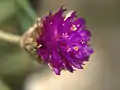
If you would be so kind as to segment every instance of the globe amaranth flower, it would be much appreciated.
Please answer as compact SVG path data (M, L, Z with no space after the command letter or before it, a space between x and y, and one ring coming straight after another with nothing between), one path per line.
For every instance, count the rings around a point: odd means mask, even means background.
M60 75L61 70L67 70L71 72L73 72L75 68L79 69L83 69L82 65L84 65L83 61L88 61L90 56L93 52L93 49L88 45L88 41L90 41L91 33L86 28L86 23L84 19L85 18L77 18L76 13L75 11L66 15L63 15L66 10L62 6L59 11L53 14L51 11L46 17L42 18L41 23L42 21L41 32L36 41L38 46L37 51L38 56L44 60L52 69L57 75Z

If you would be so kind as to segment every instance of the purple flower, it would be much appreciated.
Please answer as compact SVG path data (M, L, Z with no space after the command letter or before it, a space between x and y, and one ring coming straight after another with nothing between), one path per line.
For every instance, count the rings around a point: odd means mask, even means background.
M88 41L90 41L91 33L86 28L86 23L84 19L82 18L77 18L76 13L75 11L64 16L63 13L67 10L62 8L64 7L61 7L59 11L54 14L53 14L50 12L46 17L42 18L42 25L41 32L39 36L36 41L39 47L37 50L37 52L38 56L42 58L47 64L51 66L52 70L58 75L60 75L61 70L67 70L71 72L75 71L74 70L74 68L81 69L83 69L82 65L84 65L83 63L84 61L88 61L90 56L93 52L93 49L88 45Z

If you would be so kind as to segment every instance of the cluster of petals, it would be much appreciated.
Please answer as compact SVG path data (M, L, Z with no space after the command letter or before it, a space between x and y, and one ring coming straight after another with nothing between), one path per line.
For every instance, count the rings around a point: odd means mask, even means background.
M88 61L90 57L90 56L93 52L93 50L88 43L89 42L91 37L91 33L90 31L86 29L86 23L84 18L77 18L76 11L74 11L68 15L64 15L64 12L67 10L62 7L61 7L58 12L54 13L50 12L46 17L42 18L42 22L41 33L36 40L38 46L40 46L41 47L37 48L37 53L40 58L49 65L56 74L59 75L62 70L67 70L71 72L72 72L76 69L75 68L79 69L83 69L84 61Z

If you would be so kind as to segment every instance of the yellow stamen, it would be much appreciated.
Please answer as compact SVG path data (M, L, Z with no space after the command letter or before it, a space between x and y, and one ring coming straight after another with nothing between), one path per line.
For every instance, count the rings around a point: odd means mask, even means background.
M77 46L75 46L74 49L76 51L78 51L79 47Z
M78 30L77 29L76 25L72 25L71 30L76 31L74 30Z

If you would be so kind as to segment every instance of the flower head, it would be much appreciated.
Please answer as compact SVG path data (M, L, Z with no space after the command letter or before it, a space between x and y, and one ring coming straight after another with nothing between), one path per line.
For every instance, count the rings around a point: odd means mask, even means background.
M84 65L83 61L88 61L90 56L93 52L93 49L88 45L88 41L90 41L91 33L86 28L86 23L84 19L82 18L77 18L76 13L75 11L72 12L65 15L63 15L66 10L61 7L59 11L54 14L53 15L51 11L46 17L42 18L42 23L41 32L36 40L38 46L37 51L38 56L44 60L45 62L51 66L53 71L58 75L60 75L61 70L67 70L71 72L73 72L75 67L76 68L79 69L83 69L82 65Z

